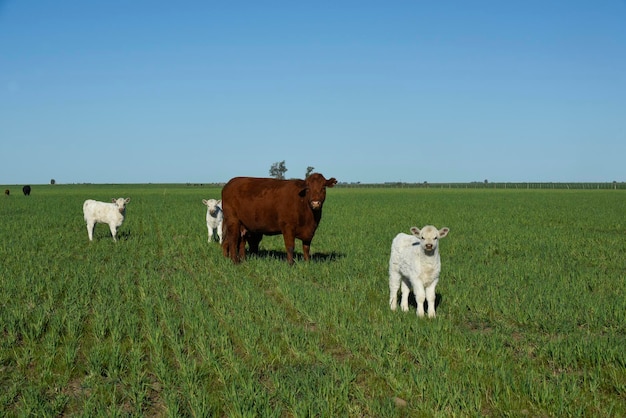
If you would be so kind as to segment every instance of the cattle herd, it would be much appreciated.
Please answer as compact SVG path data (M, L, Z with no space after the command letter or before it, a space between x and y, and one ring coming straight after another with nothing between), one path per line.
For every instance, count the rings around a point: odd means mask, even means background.
M272 178L234 177L223 187L221 199L203 199L202 203L207 207L206 220L209 243L216 237L222 247L223 255L238 263L245 259L247 243L249 253L257 254L263 235L282 235L289 265L294 263L295 239L301 240L304 260L310 260L310 245L321 220L327 188L334 187L337 182L335 178L326 179L322 174L314 173L303 179L281 180ZM398 303L398 291L402 291L400 306L403 311L409 311L408 301L409 293L413 291L417 304L417 315L421 317L425 315L424 301L428 303L428 317L435 317L435 289L438 282L441 269L438 240L447 236L449 228L436 228L430 224L421 228L411 227L411 234L399 233L392 241L389 268L390 309L396 311ZM119 228L125 219L126 206L131 198L115 198L110 202L101 202L89 199L83 203L83 213L89 240L92 241L95 224L100 223L108 225L114 242ZM26 184L22 189L24 196L30 196L32 186ZM5 188L5 195L10 197L10 190Z
M322 217L322 211L326 196L326 188L334 187L337 182L335 178L326 179L322 174L314 173L303 179L281 180L272 178L236 177L227 182L222 190L221 199L203 199L202 203L207 207L206 220L209 243L217 239L221 245L223 254L237 264L245 259L247 243L249 253L258 253L263 235L282 235L289 265L294 263L295 239L301 240L304 260L310 260L310 245ZM428 317L435 317L435 290L441 269L438 240L447 236L449 228L436 228L430 224L421 228L411 227L411 234L399 233L392 241L389 268L390 309L396 311L398 302L398 291L401 290L401 310L409 311L408 298L412 290L417 303L417 315L423 317L425 313L424 302L428 303ZM130 202L130 198L118 198L109 203L89 199L84 202L83 209L89 240L93 240L94 227L98 223L108 224L114 241L116 240L116 231L124 222L126 205Z

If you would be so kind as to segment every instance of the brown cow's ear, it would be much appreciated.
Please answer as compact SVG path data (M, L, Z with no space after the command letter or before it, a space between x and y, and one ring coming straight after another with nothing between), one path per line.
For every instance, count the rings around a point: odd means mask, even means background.
M305 197L307 192L308 188L303 188L303 190L302 188L298 194L301 197Z
M334 177L326 181L326 186L329 187L333 187L337 182L337 181Z

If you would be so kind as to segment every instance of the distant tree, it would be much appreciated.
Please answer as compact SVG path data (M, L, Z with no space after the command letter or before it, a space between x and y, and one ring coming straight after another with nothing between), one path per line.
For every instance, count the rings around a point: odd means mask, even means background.
M285 165L285 161L283 160L284 161L274 163L271 167L269 171L270 176L275 178L278 179L285 179L285 172L288 171Z
M309 166L308 166L306 171L305 178L306 178L313 172L314 168L315 167Z
M484 182L484 184L488 184L489 183L488 179L485 179Z
M55 179L51 179L50 182L51 185L55 185L56 182Z

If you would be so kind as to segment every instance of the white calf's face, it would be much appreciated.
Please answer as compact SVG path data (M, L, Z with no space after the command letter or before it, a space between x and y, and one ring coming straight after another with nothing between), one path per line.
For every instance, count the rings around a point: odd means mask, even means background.
M449 230L450 229L446 227L439 229L431 225L427 225L419 229L416 227L411 227L411 232L420 240L420 244L425 252L433 252L437 249L438 245L438 240L448 235Z
M112 201L117 207L120 213L124 213L126 205L127 204L130 202L130 198L125 198L127 199L121 198L116 198L118 199L113 198Z
M207 206L207 209L210 214L213 215L217 212L220 207L221 203L221 200L211 199L207 199L209 200L202 200L203 204Z

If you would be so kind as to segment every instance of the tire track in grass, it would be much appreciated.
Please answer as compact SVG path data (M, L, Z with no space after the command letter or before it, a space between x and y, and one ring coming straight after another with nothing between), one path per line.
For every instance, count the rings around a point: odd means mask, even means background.
M150 307L158 317L156 332L160 334L157 349L164 353L155 357L168 357L167 363L156 365L157 376L163 380L164 409L170 413L177 412L184 415L207 416L231 415L237 413L237 399L241 394L234 388L235 382L243 382L250 379L245 370L255 370L247 365L248 359L245 345L228 319L228 294L233 291L228 285L229 281L217 286L207 287L210 282L202 273L206 267L200 254L183 258L182 253L193 254L194 249L181 247L173 244L171 248L165 247L167 262L159 266L160 296L155 297L156 306ZM172 387L171 394L165 393Z
M123 402L120 406L123 411L149 416L165 416L168 410L167 386L169 375L158 374L171 364L169 360L170 356L163 335L163 309L159 311L163 281L158 273L163 264L164 253L161 225L152 213L137 220L134 238L126 243L123 251L119 248L120 261L124 255L127 259L119 269L126 272L126 277L119 276L123 289L121 304L128 313L120 317L125 331L124 339L126 372L121 380L124 390ZM148 224L152 225L153 238L148 246L144 228Z
M361 406L351 405L358 411L357 415L364 415L369 416L374 412L367 409L372 400L379 399L384 402L393 398L381 398L381 393L394 393L393 386L370 366L370 361L358 353L354 353L339 340L337 329L329 324L321 325L304 312L298 309L291 299L281 290L279 281L275 278L270 280L273 286L264 289L264 294L285 312L285 319L291 326L301 329L318 340L321 353L336 361L338 365L347 365L356 375L353 381L357 392L350 391L350 401L358 401ZM257 279L259 286L264 279ZM373 390L374 385L379 389ZM323 358L317 360L323 362Z
M201 393L207 389L204 384L206 380L211 381L211 390L221 386L219 379L213 378L213 373L207 372L206 363L211 364L211 359L201 354L207 352L200 349L196 341L205 336L196 327L190 326L187 318L193 318L196 311L187 307L195 304L177 279L178 274L170 272L160 275L160 292L145 300L146 319L151 325L147 337L150 361L156 382L155 389L158 400L158 409L172 415L212 416L218 403L213 399L207 398Z
M178 394L179 382L177 378L179 367L175 360L176 342L172 337L174 333L168 323L168 316L173 314L170 307L175 300L171 297L173 285L171 278L168 256L165 248L161 223L157 222L157 216L151 214L144 221L140 222L139 230L143 231L144 222L149 222L154 236L150 249L151 254L140 257L140 261L148 257L151 261L140 267L134 279L137 291L137 301L144 342L142 350L144 354L136 376L139 388L134 395L139 402L142 412L149 416L162 416L181 413L180 406L181 400Z
M216 321L220 334L212 339L221 339L219 346L210 348L215 352L215 366L230 383L225 383L223 396L231 405L230 412L254 411L258 413L264 408L275 413L282 410L297 415L304 411L303 402L315 402L314 409L336 411L351 407L355 415L372 415L371 406L373 400L379 407L386 402L391 403L391 397L385 398L384 393L393 393L387 380L373 369L370 362L361 355L353 352L337 338L335 327L321 325L304 312L298 309L293 302L280 288L281 281L273 274L268 274L255 261L237 266L218 262L212 273L198 274L198 268L186 266L188 276L193 279L194 290L199 294L200 304L206 306L206 317ZM314 397L317 392L325 393L332 406L322 405ZM300 393L301 399L286 392L285 386L293 387L293 391ZM258 397L261 406L244 404ZM231 393L237 387L238 393Z
M282 376L284 370L295 370L298 376L303 373L302 364L325 368L317 355L311 355L312 347L320 346L317 342L311 343L307 341L304 350L298 346L302 339L298 334L290 331L296 328L289 322L285 322L284 318L289 315L284 309L285 305L276 303L273 297L264 297L265 287L257 280L253 280L247 267L238 265L235 269L228 263L218 279L214 276L209 279L194 274L195 289L200 295L201 303L207 307L207 315L215 320L220 333L215 339L221 340L219 347L215 347L216 354L216 367L223 372L226 392L222 395L227 402L227 412L240 415L251 412L257 414L282 414L287 411L291 410L292 406L282 392L284 388L276 388L277 374ZM238 280L233 280L228 277L231 272L237 276ZM298 379L291 383L302 383ZM211 286L206 286L212 279ZM241 310L246 311L242 317Z
M272 281L266 281L266 274L252 271L246 278L252 293L258 295L255 300L255 308L259 315L255 315L255 326L271 335L272 338L259 338L257 347L269 354L255 359L259 369L254 378L272 395L272 404L292 415L297 416L315 411L321 415L336 415L337 410L333 408L341 397L336 393L342 391L341 380L337 377L341 372L340 368L335 368L319 351L324 342L318 338L318 334L309 332L316 329L317 325L309 319L303 319L294 327L294 321L287 319L295 317L289 304L277 302L280 298Z
M205 307L205 317L216 324L212 328L218 331L217 335L211 335L204 346L202 354L211 358L211 365L219 376L224 412L229 415L245 415L250 414L266 416L275 414L283 406L272 403L272 391L262 378L264 372L258 363L259 351L263 352L262 358L271 358L272 354L263 347L248 341L250 336L241 324L241 314L235 312L236 308L243 309L239 303L245 296L245 291L241 290L236 281L209 273L206 277L190 272L195 290L199 296L199 303ZM229 263L227 269L232 267Z

